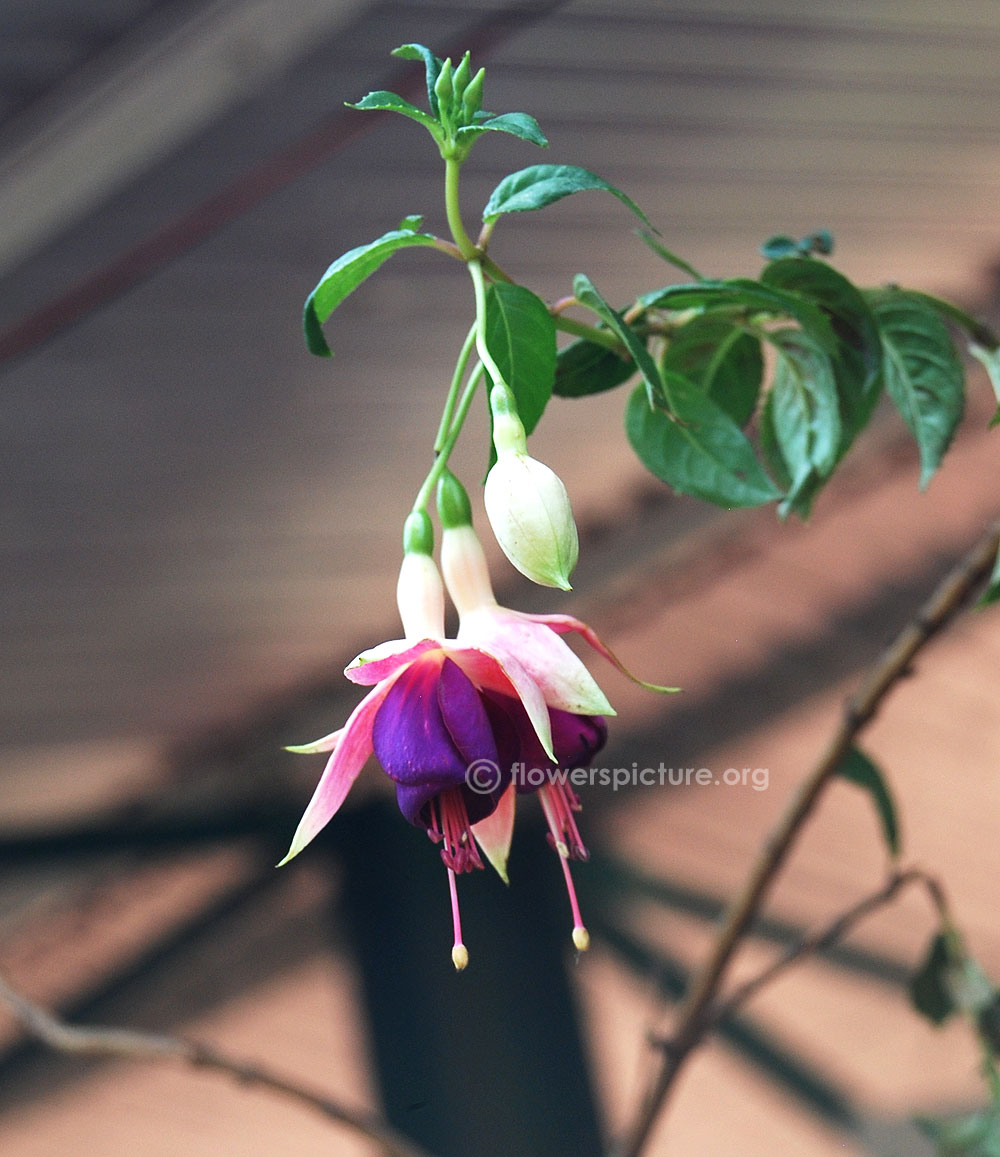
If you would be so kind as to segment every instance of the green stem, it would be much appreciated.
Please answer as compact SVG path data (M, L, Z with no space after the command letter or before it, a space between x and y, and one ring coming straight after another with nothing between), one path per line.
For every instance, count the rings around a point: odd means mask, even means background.
M426 511L438 480L447 466L450 455L457 441L469 409L484 371L483 363L478 363L469 377L460 399L455 407L451 424L436 454L435 460L417 495L412 508L415 511Z
M433 448L435 454L440 454L452 422L455 405L470 356L476 340L476 324L472 325L460 352L447 397Z
M557 315L554 319L556 328L566 333L574 335L618 353L624 352L620 341L612 331L595 327L583 322Z
M453 158L445 160L445 205L448 224L459 251L466 261L475 260L479 255L479 251L466 232L461 216L458 189L461 162Z
M466 263L474 286L476 309L476 346L481 361L494 383L507 386L504 376L487 348L486 337L486 311L485 282L481 262L477 259L471 259Z

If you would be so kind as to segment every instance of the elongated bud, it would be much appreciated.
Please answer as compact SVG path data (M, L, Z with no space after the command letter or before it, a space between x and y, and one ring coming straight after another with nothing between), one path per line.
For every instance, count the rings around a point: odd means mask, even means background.
M482 104L485 69L481 68L469 82L465 89L462 99L463 119L467 125L472 123L476 113L480 111Z
M495 385L490 397L494 423L494 443L498 457L486 480L484 498L488 518L499 545L516 569L537 584L570 590L569 578L578 558L578 535L568 495L562 482L551 469L527 454L524 429L505 387Z
M405 521L403 534L404 554L397 583L397 604L402 622L404 637L408 639L444 638L444 589L441 576L432 556L433 546L433 528L429 517L425 511L412 511Z
M471 78L470 53L466 52L453 74L453 90L456 101L462 97Z
M443 122L450 114L454 96L453 73L451 59L447 58L443 63L434 85L434 91L438 101L440 118Z

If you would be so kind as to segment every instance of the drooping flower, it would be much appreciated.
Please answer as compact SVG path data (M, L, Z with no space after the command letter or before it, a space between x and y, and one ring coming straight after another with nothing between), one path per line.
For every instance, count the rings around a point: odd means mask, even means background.
M384 643L359 655L344 672L355 682L372 688L351 714L343 728L319 740L290 750L308 753L329 752L327 764L296 831L284 863L298 855L338 811L366 760L374 753L396 788L397 801L404 815L442 845L441 854L448 871L455 935L453 958L457 968L464 968L468 955L462 940L454 874L483 867L476 844L503 873L507 845L499 848L489 825L473 830L495 812L503 801L517 753L510 744L510 711L523 715L534 741L549 759L555 759L550 715L542 689L513 654L503 657L445 638L441 575L426 548L431 528L420 520L409 536L396 592L405 638ZM469 768L492 768L492 782L470 786ZM506 824L495 829L505 839ZM498 735L505 751L502 759L498 747Z
M630 678L635 679L588 625L567 615L531 615L501 606L496 600L482 546L472 526L468 500L456 478L446 474L439 489L439 508L443 529L441 564L446 587L459 613L458 643L493 656L501 664L515 657L541 689L549 712L552 743L547 748L538 744L526 719L516 709L510 714L518 737L520 784L516 780L493 815L474 827L477 837L481 829L490 835L491 859L501 872L511 841L516 790L537 790L550 831L550 839L560 857L574 919L573 941L580 950L590 941L582 922L568 863L569 858L585 859L587 854L573 817L580 809L579 799L559 770L583 766L603 745L607 734L603 717L616 713L584 664L561 636L575 632ZM543 773L539 778L524 774L531 769ZM649 684L642 684L656 690L673 690Z
M570 590L569 578L578 559L578 535L568 495L562 481L549 467L528 455L525 431L506 388L498 384L491 389L490 400L493 422L493 436L497 459L485 480L484 501L490 523L499 545L516 569L530 579L542 585Z

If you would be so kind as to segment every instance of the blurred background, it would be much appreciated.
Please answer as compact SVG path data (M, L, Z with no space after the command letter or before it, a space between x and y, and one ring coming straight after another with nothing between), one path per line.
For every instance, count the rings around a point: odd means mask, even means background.
M621 429L622 393L552 404L533 449L567 481L582 535L573 595L532 590L492 552L502 602L585 617L642 676L685 688L666 703L593 666L617 711L606 764L767 768L766 786L585 790L582 829L594 856L576 874L594 947L575 961L558 865L532 815L517 832L509 891L484 873L461 881L471 968L452 973L445 873L426 839L399 819L374 770L308 854L274 873L323 761L280 751L338 727L358 698L340 672L357 651L398 632L393 596L402 520L426 471L442 398L473 308L465 271L428 249L400 253L342 306L327 328L334 359L311 358L300 336L301 303L332 259L418 212L444 234L441 160L419 125L343 108L375 88L422 100L423 68L388 55L410 40L487 65L486 108L535 114L550 149L487 133L462 174L469 223L504 173L543 160L584 166L624 189L657 225L667 245L709 276L755 275L765 237L831 229L837 266L863 286L895 282L946 296L998 323L1000 22L991 0L856 0L819 7L804 0L570 0L560 3L328 0L0 0L0 305L3 639L0 652L0 964L28 995L77 1019L184 1033L268 1062L356 1104L373 1106L437 1154L593 1153L628 1120L653 1059L648 1043L707 944L712 921L837 721L843 695L996 513L997 448L985 429L995 404L982 369L970 367L968 416L938 478L920 494L917 456L899 419L887 413L853 451L808 525L778 523L773 510L726 513L672 495L633 460ZM962 1111L981 1099L974 1045L960 1027L934 1031L908 1009L904 986L934 927L930 906L916 893L859 928L846 950L807 964L755 1000L690 1067L649 1151L675 1154L921 1154L911 1114ZM866 745L892 781L902 810L904 855L944 878L974 953L1000 975L995 820L1000 803L997 615L973 614L932 647L873 727ZM294 1107L203 1074L149 1066L64 1061L28 1045L1 1012L0 1149L11 1157L87 1154L369 1154L371 1148ZM490 252L518 279L546 298L562 297L582 270L613 303L678 277L638 241L619 201L587 193L499 224ZM747 976L806 927L821 923L882 882L886 859L869 799L848 784L830 790L736 971ZM486 463L474 417L457 461L470 482Z

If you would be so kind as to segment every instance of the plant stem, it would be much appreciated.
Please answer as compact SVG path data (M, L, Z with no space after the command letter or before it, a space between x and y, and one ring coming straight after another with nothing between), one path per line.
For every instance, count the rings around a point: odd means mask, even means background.
M622 343L611 330L603 329L557 314L554 318L556 328L566 333L583 338L588 341L606 348L614 352L624 354Z
M264 1067L234 1059L209 1046L163 1035L109 1027L77 1027L68 1025L25 997L0 974L0 997L31 1037L60 1053L90 1056L109 1056L137 1060L175 1059L193 1068L211 1069L226 1075L243 1085L257 1085L285 1095L375 1143L390 1157L427 1157L426 1152L399 1134L387 1123L364 1111L352 1109L321 1093L285 1078Z
M481 361L475 367L469 377L460 399L455 407L451 425L436 451L435 460L418 493L413 505L413 511L426 510L438 480L446 467L451 453L456 443L484 370Z
M473 281L476 307L476 346L479 357L487 372L495 384L507 385L502 373L487 347L486 338L486 311L485 282L481 263L477 258L466 262Z
M445 206L448 223L454 240L463 259L470 261L477 258L480 252L466 232L461 215L458 190L461 162L449 157L445 162Z
M909 672L912 661L925 644L958 614L992 570L1000 542L1000 523L990 529L938 588L869 671L858 690L847 701L841 722L819 761L799 789L760 852L740 895L735 899L723 921L709 957L693 982L678 1015L677 1027L663 1048L663 1056L634 1122L620 1150L622 1157L639 1157L688 1057L712 1027L711 1011L731 960L756 916L768 890L825 787L836 774L860 732L869 723L891 688Z
M461 349L446 400L433 448L435 454L440 454L448 433L451 427L455 405L471 352L475 344L476 336L476 328L474 324L470 329Z
M723 1000L717 1000L706 1019L713 1027L733 1014L746 1002L798 961L827 949L843 938L855 924L873 912L893 901L903 888L914 883L926 883L924 873L913 869L892 874L886 884L877 891L859 901L818 932L805 936L754 977L744 983Z

